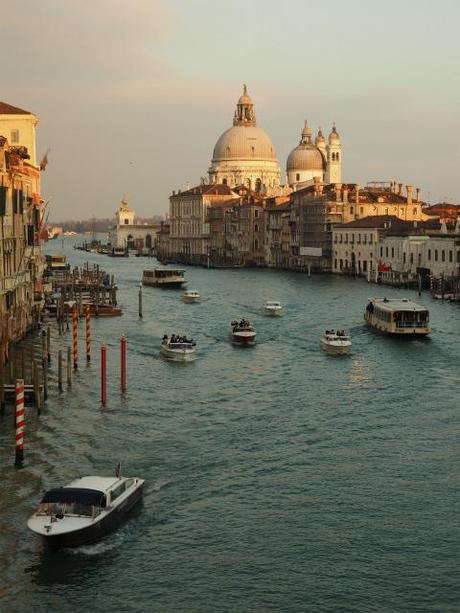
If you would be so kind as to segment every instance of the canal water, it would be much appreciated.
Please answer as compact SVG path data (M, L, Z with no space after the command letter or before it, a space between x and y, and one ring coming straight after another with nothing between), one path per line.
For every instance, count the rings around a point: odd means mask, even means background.
M201 292L202 304L182 304L179 292L144 287L143 320L138 319L138 286L143 268L154 266L156 261L144 258L114 259L73 250L74 239L66 239L65 250L72 265L97 264L116 276L124 312L122 318L92 320L93 360L87 368L84 358L83 321L80 326L80 365L71 391L56 392L56 351L70 344L70 333L59 338L53 331L49 402L38 419L33 408L27 408L25 467L14 469L14 436L11 406L0 424L0 611L10 611L183 611L442 612L459 611L458 567L460 306L431 300L430 295L381 287L353 279L264 270L214 270L186 267L188 287ZM26 520L47 488L66 484L78 475L112 474L119 460L124 474L146 478L144 502L118 531L96 545L50 553L26 527ZM400 341L376 335L362 323L366 300L372 296L407 296L429 306L434 331L428 340ZM190 364L174 364L159 358L160 338L173 332L190 334L197 341L197 360ZM352 334L353 352L349 357L326 356L319 348L319 335L327 327L345 328ZM253 348L234 348L227 339L231 319L249 317L258 331L258 344ZM99 402L99 348L103 342L108 346L108 405L103 409ZM123 398L119 392L119 339L122 333L128 338L128 390ZM262 316L261 306L271 298L283 302L286 314L278 320ZM48 244L48 252L61 250L60 239Z

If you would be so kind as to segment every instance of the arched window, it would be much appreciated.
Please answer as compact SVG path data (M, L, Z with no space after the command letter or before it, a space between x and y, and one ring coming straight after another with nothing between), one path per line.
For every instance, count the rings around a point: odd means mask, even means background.
M255 184L255 191L257 191L257 192L261 191L262 183L261 179L259 178L257 178Z
M150 249L152 246L152 237L149 233L145 238L145 246Z
M227 178L224 178L222 181L223 186L224 185L227 185Z
M253 146L251 148L253 158L255 154L255 147Z
M436 248L434 252L434 257L435 261L438 261L438 251Z
M445 252L444 248L441 252L441 258L442 262L445 262Z
M332 161L335 161L335 154L333 151L331 157Z
M260 249L259 248L259 243L258 239L255 239L254 244L255 251L256 250Z
M226 148L226 153L228 157L230 154L230 148L228 145Z
M254 231L257 232L259 231L259 227L257 223L256 223L254 227Z
M428 261L431 261L431 249L428 249Z
M353 214L354 210L354 207L352 206L350 206L350 214Z
M336 161L339 161L339 154L337 151L336 156Z

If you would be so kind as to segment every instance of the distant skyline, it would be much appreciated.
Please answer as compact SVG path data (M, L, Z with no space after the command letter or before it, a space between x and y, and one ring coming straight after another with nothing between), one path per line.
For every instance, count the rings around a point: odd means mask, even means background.
M258 124L271 136L284 175L287 154L297 145L304 118L315 131L319 125L327 136L334 120L343 142L343 182L395 180L421 188L423 200L460 202L460 185L457 178L460 156L459 5L453 0L403 2L330 1L324 4L294 0L283 3L267 0L213 0L94 0L46 0L4 1L2 5L2 44L7 52L2 67L0 99L38 114L38 159L50 148L49 165L43 176L42 196L53 199L50 218L57 220L112 216L124 194L140 217L167 213L170 192L199 182L206 175L215 141L231 124L235 104L245 82L254 103Z

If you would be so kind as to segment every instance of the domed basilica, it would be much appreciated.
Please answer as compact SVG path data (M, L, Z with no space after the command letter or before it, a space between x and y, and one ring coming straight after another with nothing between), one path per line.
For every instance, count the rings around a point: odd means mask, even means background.
M245 85L236 107L232 126L221 135L214 148L209 174L210 182L224 184L233 187L244 185L249 188L270 195L276 195L298 189L311 183L317 178L326 183L340 183L342 155L340 137L334 125L328 139L327 145L320 129L313 143L311 131L306 121L301 134L299 145L292 150L287 159L287 186L281 186L281 171L274 146L268 134L261 128L257 127L253 102L249 96Z

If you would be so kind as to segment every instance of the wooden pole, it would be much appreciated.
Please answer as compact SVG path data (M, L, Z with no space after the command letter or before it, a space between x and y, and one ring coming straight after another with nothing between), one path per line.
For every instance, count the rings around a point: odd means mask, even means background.
M40 393L38 364L34 359L33 365L33 377L34 395L35 405L37 409L37 414L40 415L41 411L41 400Z
M0 348L0 411L1 415L3 415L5 410L5 404L4 381L4 362L3 353Z
M126 337L123 335L121 338L121 392L125 392L127 388L127 382L126 361L126 347L127 349Z
M41 341L41 352L42 366L44 365L46 358L45 359L46 351L46 331L44 330L42 330Z
M42 372L43 384L44 396L44 400L46 401L48 397L48 363L46 360L43 364Z
M16 441L15 458L15 466L22 467L24 460L24 433L25 421L24 398L24 379L17 379L15 385L15 437Z
M50 344L51 342L51 330L50 325L48 325L47 330L47 361L49 365L51 362Z
M107 396L106 377L107 365L106 360L106 356L107 350L104 344L101 348L101 402L104 406L106 404Z
M141 318L143 317L142 306L142 283L140 283L139 286L139 318Z
M58 386L59 392L63 392L62 370L63 363L63 359L62 350L58 350Z
M86 356L87 362L91 362L91 322L90 305L86 304L85 310L86 326Z

